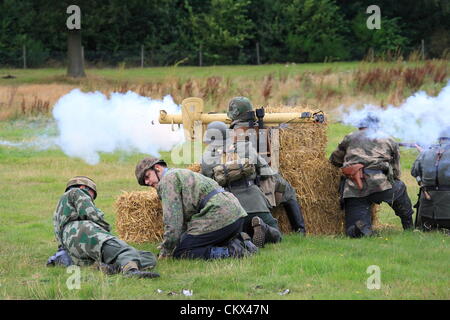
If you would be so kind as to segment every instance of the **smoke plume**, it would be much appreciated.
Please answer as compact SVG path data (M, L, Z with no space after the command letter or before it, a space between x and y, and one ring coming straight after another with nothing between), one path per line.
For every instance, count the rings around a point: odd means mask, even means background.
M428 145L434 143L438 138L441 131L450 125L450 82L443 88L437 97L428 96L424 91L418 92L406 99L404 103L397 107L390 105L385 108L373 105L365 105L361 110L354 107L346 108L341 106L342 120L344 124L351 125L357 127L359 122L366 117L370 113L378 117L380 121L379 126L381 132L407 142L418 142L419 144Z
M103 94L99 92L84 93L75 88L68 94L60 98L53 109L53 115L57 125L59 133L56 143L68 156L81 158L86 162L93 165L98 163L100 159L99 152L111 153L120 150L130 152L139 152L159 157L158 151L170 151L174 145L183 141L183 130L171 131L171 125L162 125L158 124L159 112L162 108L169 113L180 113L180 107L173 100L171 96L166 96L161 100L155 100L142 96L130 91L125 94L119 93L112 93L109 99Z

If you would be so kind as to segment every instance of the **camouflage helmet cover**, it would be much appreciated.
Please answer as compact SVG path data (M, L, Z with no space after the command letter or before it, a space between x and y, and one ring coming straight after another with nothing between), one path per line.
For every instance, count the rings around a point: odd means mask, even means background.
M246 120L247 114L248 111L252 111L253 110L253 106L249 99L245 97L236 97L232 99L231 99L229 103L229 109L227 113L227 116L232 120Z
M228 127L224 122L218 121L214 121L210 123L209 123L206 130L204 137L204 142L208 144L219 145L223 145L223 143L226 139L227 131Z
M142 159L137 165L135 170L135 174L139 185L145 186L145 174L147 170L152 169L154 165L158 164L162 164L166 166L167 166L166 162L164 160L156 158L157 157L149 157Z
M88 187L94 191L94 199L96 199L97 195L97 190L96 185L94 181L88 177L84 176L75 176L68 181L65 191L68 191L71 187L83 185Z

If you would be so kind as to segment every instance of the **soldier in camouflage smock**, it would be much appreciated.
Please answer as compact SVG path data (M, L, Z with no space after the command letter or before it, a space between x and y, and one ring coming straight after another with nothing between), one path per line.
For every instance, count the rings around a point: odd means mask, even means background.
M156 273L141 271L143 269L153 268L156 264L156 257L150 252L139 251L112 235L110 226L104 219L104 213L93 204L97 194L96 185L89 177L78 176L69 180L66 191L60 199L53 217L54 231L59 247L66 250L74 264L81 266L97 263L101 270L107 273L121 273L142 278L150 278L159 277Z
M429 231L435 229L446 229L448 233L450 226L450 126L440 133L439 140L439 144L422 151L414 163L412 168L411 173L416 179L421 189L420 196L418 203L418 215L416 219L420 222L418 226L425 231Z
M232 194L222 189L215 181L200 174L187 169L168 169L165 161L154 158L144 158L136 167L136 177L140 185L155 187L162 202L164 228L163 241L160 246L160 257L193 258L210 259L232 257L239 258L254 253L258 250L250 241L249 236L241 232L244 218L247 214L238 201Z
M394 210L396 215L400 217L404 229L413 228L412 219L413 209L404 184L400 179L399 147L395 141L378 130L378 118L370 114L358 124L359 130L346 136L329 158L334 166L350 169L358 165L363 165L361 184L359 187L356 179L346 178L343 184L341 195L344 198L346 230L347 235L351 237L359 237L372 234L371 214L370 208L373 203L387 202Z

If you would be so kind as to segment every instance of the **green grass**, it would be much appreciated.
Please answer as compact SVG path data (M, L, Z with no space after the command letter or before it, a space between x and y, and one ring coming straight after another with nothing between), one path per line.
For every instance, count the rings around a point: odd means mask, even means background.
M367 64L363 64L359 62L337 62L335 63L315 63L256 65L209 66L200 68L187 66L167 67L127 68L105 68L101 69L91 68L86 69L87 78L95 80L101 79L106 81L113 82L143 83L147 81L155 81L176 78L182 80L190 78L205 78L213 76L220 76L226 78L234 78L238 77L248 79L260 79L267 75L271 74L276 78L294 75L306 72L346 72L360 68L367 68L382 67L384 68L395 67L397 63L382 62ZM10 74L16 77L15 79L4 79L0 78L0 85L9 85L42 83L59 83L63 82L72 83L78 83L81 81L66 78L66 69L60 68L48 68L46 69L0 69L0 77ZM408 61L408 66L413 66L422 62L413 63Z
M45 268L46 259L56 250L52 224L52 214L69 177L81 174L93 177L98 184L99 196L96 203L106 214L107 220L114 226L115 217L114 200L123 191L145 190L137 185L134 176L134 166L144 155L119 153L103 155L101 163L95 166L88 165L78 159L67 158L59 149L40 151L0 146L0 279L0 299L7 299L450 299L449 281L450 238L440 233L402 232L399 220L387 206L383 206L381 212L381 222L389 225L375 237L363 239L349 239L342 236L310 236L303 238L293 235L285 236L282 243L268 246L253 257L240 260L206 261L175 261L170 259L159 261L156 269L162 278L151 280L126 279L119 276L108 277L88 267L81 269L82 278L80 290L69 290L65 283L71 275L63 268ZM0 140L22 141L42 132L46 126L45 120L0 122ZM403 175L413 202L416 198L417 187L409 174L408 169L417 154L412 151L402 151ZM354 129L333 123L329 128L329 145L326 152L331 152L342 137ZM368 290L365 284L369 275L365 272L371 264L381 267L381 290ZM134 245L138 248L157 252L155 243ZM183 289L193 289L193 297L186 297L179 293ZM282 296L278 294L288 288L291 294ZM172 291L179 294L169 296Z

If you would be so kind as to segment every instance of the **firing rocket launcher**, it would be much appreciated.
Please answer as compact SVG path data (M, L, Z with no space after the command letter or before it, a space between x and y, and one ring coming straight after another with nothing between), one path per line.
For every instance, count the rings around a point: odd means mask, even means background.
M245 128L234 129L240 131L244 131L241 135L248 139L251 134L256 135L257 143L257 151L274 169L278 169L279 149L278 133L273 135L273 128L286 128L288 124L307 123L325 123L325 116L323 112L319 110L313 111L280 113L266 113L263 107L254 111L250 111L247 116L248 126ZM195 142L201 142L207 125L212 122L216 121L220 121L230 125L232 120L228 118L226 113L204 113L204 103L201 98L191 97L182 101L182 110L181 114L168 114L165 110L160 110L159 124L183 125L184 132L186 141ZM237 140L240 134L238 132Z
M195 141L194 127L201 125L205 130L206 125L214 121L219 121L230 124L232 120L227 117L226 113L204 113L204 103L201 98L192 97L182 100L182 114L169 114L163 110L160 111L159 124L182 124L185 132L185 137L187 141ZM258 108L255 113L255 119L258 118L258 121L263 121L264 125L269 127L278 126L282 124L297 123L325 123L325 116L323 112L319 110L312 112L299 112L277 113L265 113Z

